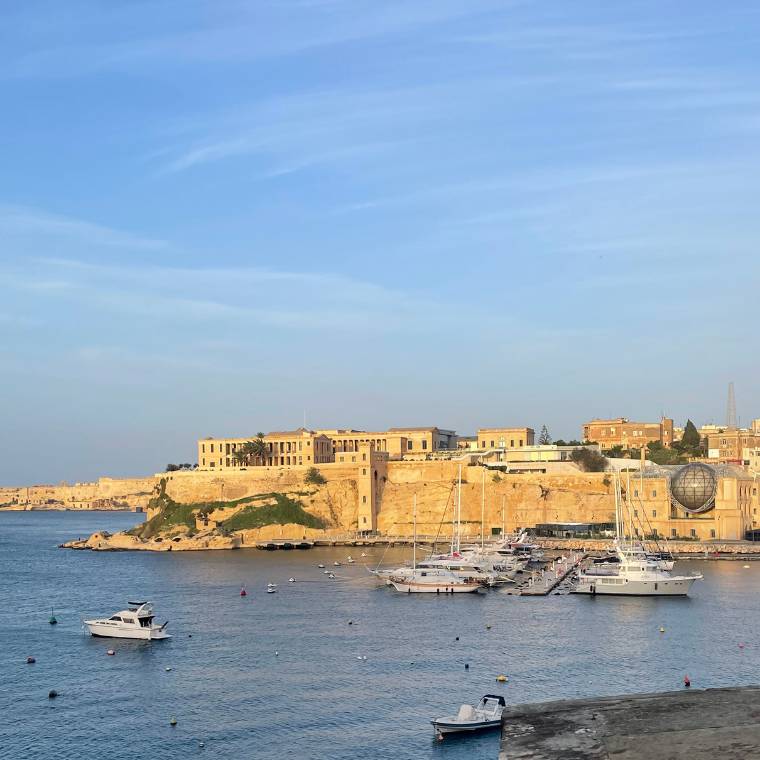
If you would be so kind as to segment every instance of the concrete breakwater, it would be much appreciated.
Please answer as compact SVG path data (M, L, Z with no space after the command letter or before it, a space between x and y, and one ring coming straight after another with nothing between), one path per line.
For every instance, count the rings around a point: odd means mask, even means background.
M499 760L580 760L584 759L605 760L613 757L620 760L709 760L718 757L728 760L743 760L760 757L760 726L756 718L760 709L760 687L736 687L620 696L591 699L567 700L507 707L502 718L502 734Z

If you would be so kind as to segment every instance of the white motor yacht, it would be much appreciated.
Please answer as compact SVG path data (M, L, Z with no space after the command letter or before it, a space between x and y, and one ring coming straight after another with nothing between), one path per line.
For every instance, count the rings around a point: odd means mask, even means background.
M702 574L686 575L676 575L672 573L674 564L672 560L661 555L648 552L640 540L626 539L626 516L621 514L623 506L619 476L615 475L615 538L613 544L612 556L579 571L578 581L573 593L592 595L673 596L687 596L694 582L702 578ZM631 537L635 531L632 526L630 533Z
M506 706L504 696L486 694L477 705L462 704L456 716L446 716L430 720L436 731L439 736L449 733L471 732L500 727L502 714Z
M661 560L648 555L641 546L625 547L616 539L613 545L618 562L605 562L593 565L579 572L578 583L573 593L593 595L673 596L686 596L694 582L702 578L702 574L690 575L675 575L663 565Z
M172 638L166 631L167 621L160 625L154 623L154 615L151 603L146 601L128 601L129 608L116 613L108 618L85 620L84 624L92 636L101 637L153 640Z

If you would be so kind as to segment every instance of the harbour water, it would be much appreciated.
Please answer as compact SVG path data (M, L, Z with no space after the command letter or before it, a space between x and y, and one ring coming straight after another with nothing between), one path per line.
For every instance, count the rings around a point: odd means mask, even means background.
M403 595L378 585L363 566L403 561L409 550L370 549L366 558L347 548L276 552L93 553L59 550L56 544L101 529L115 531L133 525L139 516L127 513L0 512L0 685L0 758L162 757L268 758L490 758L498 754L498 734L435 742L429 719L489 693L503 694L509 703L679 688L686 672L695 687L760 683L760 562L679 562L680 569L705 573L690 599L598 598L567 596L523 598L498 592L450 597ZM152 599L160 622L168 618L172 640L148 643L96 639L83 635L81 619L119 611L128 599ZM338 576L331 581L316 566L321 561ZM335 568L332 561L344 561L350 551L358 562ZM266 594L267 582L278 583L277 594ZM499 672L510 677L505 685L495 682ZM59 625L47 624L53 606ZM49 701L51 688L61 695ZM249 595L238 595L244 583Z

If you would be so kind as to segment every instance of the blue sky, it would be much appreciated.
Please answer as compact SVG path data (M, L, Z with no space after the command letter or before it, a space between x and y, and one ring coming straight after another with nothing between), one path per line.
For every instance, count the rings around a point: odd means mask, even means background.
M583 420L597 415L723 421L727 383L734 379L741 419L759 416L756 291L760 277L758 199L760 188L760 7L754 2L427 0L259 0L252 2L30 2L3 5L0 29L0 335L0 482L10 484L151 473L172 461L195 461L195 438L299 426L348 426L364 428L434 424L469 433L481 425L548 425L555 437L575 437Z

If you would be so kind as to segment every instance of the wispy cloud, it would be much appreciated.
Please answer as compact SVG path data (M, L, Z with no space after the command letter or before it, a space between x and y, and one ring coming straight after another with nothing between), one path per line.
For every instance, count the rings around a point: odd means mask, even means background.
M0 231L6 234L23 234L28 235L62 237L83 241L100 246L149 251L158 251L168 247L165 241L142 237L110 227L65 216L52 214L37 209L20 206L0 204Z

